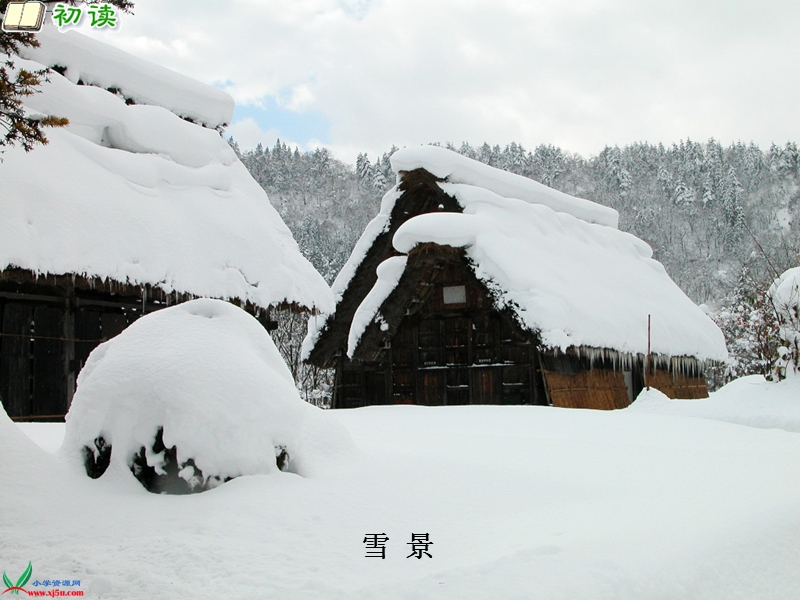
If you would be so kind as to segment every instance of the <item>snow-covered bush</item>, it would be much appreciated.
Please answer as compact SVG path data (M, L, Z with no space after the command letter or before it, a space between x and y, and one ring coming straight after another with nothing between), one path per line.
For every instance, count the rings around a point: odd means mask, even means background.
M752 280L747 272L743 272L738 284L729 298L711 315L724 334L729 355L726 362L709 368L710 388L716 389L732 380L749 375L757 374L768 376L772 373L776 359L779 342L775 312L766 292L767 286Z
M225 301L201 299L158 311L141 318L121 334L96 348L78 378L78 387L68 415L63 453L82 463L91 477L99 477L108 469L130 471L149 491L177 493L208 490L233 477L289 470L304 475L326 468L351 448L349 436L332 415L301 401L290 373L266 331L252 316Z
M779 328L780 345L778 349L778 359L774 368L774 377L779 380L800 374L800 267L794 267L786 271L778 277L768 290L768 295L774 308Z
M289 369L296 383L300 396L303 400L321 408L330 408L332 399L335 369L322 368L302 361L301 350L302 342L307 332L310 315L308 312L300 312L291 308L271 310L270 315L277 323L277 328L270 332L270 336Z

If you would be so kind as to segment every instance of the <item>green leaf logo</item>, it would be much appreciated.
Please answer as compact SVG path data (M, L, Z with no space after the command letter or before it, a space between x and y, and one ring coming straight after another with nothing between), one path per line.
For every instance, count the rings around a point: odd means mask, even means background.
M30 561L26 569L17 582L16 585L11 585L13 584L4 571L3 576L3 581L7 588L3 593L10 592L15 595L18 595L20 590L24 591L23 586L30 580L32 573L32 565Z

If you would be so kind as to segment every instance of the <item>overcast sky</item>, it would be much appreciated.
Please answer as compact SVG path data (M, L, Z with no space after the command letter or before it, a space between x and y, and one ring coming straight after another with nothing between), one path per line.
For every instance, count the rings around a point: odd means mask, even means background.
M220 0L135 0L135 16L123 15L119 30L92 35L131 53L227 90L238 103L233 123L227 131L246 149L260 142L271 146L277 137L306 149L322 145L350 163L361 150L373 157L391 147L438 141L504 144L515 141L530 149L546 142L589 157L606 146L641 141L672 143L688 137L701 142L712 136L724 143L752 140L762 146L800 140L800 1L791 0Z

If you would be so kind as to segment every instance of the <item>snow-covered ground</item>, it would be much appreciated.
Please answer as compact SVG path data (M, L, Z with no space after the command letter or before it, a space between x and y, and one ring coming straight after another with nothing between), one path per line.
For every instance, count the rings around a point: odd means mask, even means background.
M675 401L654 390L647 394L641 395L629 410L634 412L704 418L767 429L781 429L792 432L800 433L800 377L794 377L778 383L767 382L762 375L751 375L735 380L705 400L691 401Z
M526 406L373 407L329 413L343 424L359 449L346 463L310 477L281 472L237 478L211 491L191 496L161 496L148 493L131 477L119 472L93 480L73 472L53 450L59 445L64 426L48 424L14 424L0 414L0 547L1 567L14 579L32 561L34 579L64 577L80 580L89 598L388 598L517 599L543 598L710 599L795 599L800 597L800 440L797 430L800 380L773 384L746 377L705 400L669 401L648 393L628 409L610 412ZM387 534L386 559L365 557L365 534ZM429 533L431 558L408 558L414 533Z

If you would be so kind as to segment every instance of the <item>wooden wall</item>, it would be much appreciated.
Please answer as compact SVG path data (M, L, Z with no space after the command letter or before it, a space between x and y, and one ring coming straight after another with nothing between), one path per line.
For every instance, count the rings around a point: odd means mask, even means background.
M638 370L628 373L632 389L628 390L625 373L608 361L590 364L588 359L568 354L541 353L534 335L522 330L510 315L496 310L484 287L477 281L462 255L445 250L438 256L435 248L428 248L421 260L412 253L400 284L381 309L390 327L385 331L374 324L367 328L353 361L339 357L333 403L334 408L349 408L378 404L459 405L468 404L534 404L576 408L617 409L626 407L641 387L641 374ZM708 396L704 378L656 371L650 384L672 397L699 398ZM445 290L460 286L465 288L445 301ZM451 302L455 296L463 301Z
M378 360L366 361L339 359L333 407L346 408L376 404L462 405L467 404L548 404L534 344L528 335L523 333L510 317L495 310L490 299L462 260L450 260L425 271L410 302L412 307L394 329L390 340L383 340L384 347L379 353L369 349L364 354L377 355ZM464 286L464 302L444 302L444 288Z
M551 371L546 371L546 377L549 393L553 406L570 408L615 409L623 408L629 405L629 399L628 392L622 371L597 368L576 373L563 373Z
M138 318L141 313L124 306L94 306L70 307L64 298L42 296L35 298L28 295L20 299L8 294L0 299L0 398L8 415L16 420L62 421L74 392L77 375L93 349L102 342L113 337Z
M74 275L39 275L23 269L11 268L0 271L0 399L8 415L16 420L62 421L74 394L77 376L92 350L101 343L117 335L143 314L192 299L192 295L178 292L168 293L149 285L141 286ZM269 311L249 303L231 300L258 319L269 332L278 324L270 319Z
M670 398L691 399L700 399L708 397L707 383L704 377L699 377L681 373L672 373L668 371L659 370L651 375L649 385L659 390Z

